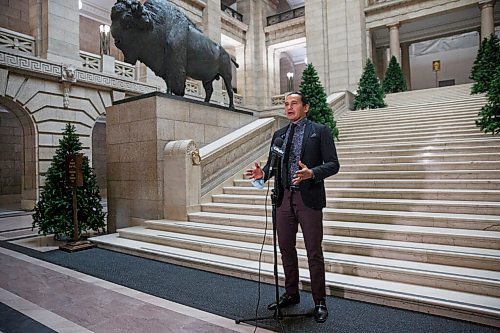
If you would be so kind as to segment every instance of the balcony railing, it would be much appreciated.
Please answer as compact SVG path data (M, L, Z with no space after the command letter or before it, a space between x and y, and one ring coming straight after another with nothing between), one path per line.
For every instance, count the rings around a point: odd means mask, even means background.
M132 79L135 79L135 68L134 66L127 63L115 60L115 74Z
M35 41L33 37L9 30L0 27L0 47L3 48L13 49L34 55L35 45Z
M267 17L267 26L273 25L279 23L299 17L305 16L305 8L306 7L302 6L289 11Z
M243 15L231 8L221 3L221 10L230 16L240 21L241 22L243 22Z
M100 70L100 66L101 60L100 56L95 54L83 51L80 51L79 56L80 54L80 59L84 68L93 69L98 71Z
M35 45L35 39L30 36L6 29L0 27L0 49L13 49L30 55L34 55ZM100 55L84 51L80 51L79 54L83 69L84 68L99 72L101 71L101 64L102 60ZM114 73L119 76L129 79L136 80L136 67L127 63L115 60L114 63ZM201 82L189 79L186 82L186 95L200 99L204 98L203 88ZM243 105L243 96L234 93L234 104L239 106ZM225 104L227 105L229 101L227 94L224 90L222 93Z

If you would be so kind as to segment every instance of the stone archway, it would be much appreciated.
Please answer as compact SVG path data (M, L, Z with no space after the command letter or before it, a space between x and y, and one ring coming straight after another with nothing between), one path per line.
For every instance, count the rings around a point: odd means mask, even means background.
M37 160L36 131L33 121L26 110L25 110L10 98L0 97L0 152L0 164L2 164L0 178L0 205L6 206L12 208L27 210L33 210L37 197Z

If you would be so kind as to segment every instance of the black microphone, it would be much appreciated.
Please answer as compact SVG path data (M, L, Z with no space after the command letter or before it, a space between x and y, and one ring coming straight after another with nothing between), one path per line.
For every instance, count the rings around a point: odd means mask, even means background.
M279 138L276 138L271 148L271 167L275 168L275 164L278 159L283 157L284 153L282 146L283 146L284 141L282 138L278 137Z

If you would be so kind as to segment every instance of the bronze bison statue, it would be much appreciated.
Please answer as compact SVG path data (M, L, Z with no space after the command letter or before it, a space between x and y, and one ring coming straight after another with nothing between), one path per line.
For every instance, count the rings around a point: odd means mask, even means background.
M229 107L234 109L232 85L231 86L232 74L231 62L239 66L223 47L206 37L187 16L167 0L149 0L142 4L136 0L118 0L112 8L111 15L112 24L111 31L116 46L124 53L124 61L134 65L138 60L148 66L158 76L165 80L167 87L167 92L183 96L185 89L185 82L187 77L202 81L206 93L205 102L209 102L213 91L212 81L221 77L224 81L230 102Z

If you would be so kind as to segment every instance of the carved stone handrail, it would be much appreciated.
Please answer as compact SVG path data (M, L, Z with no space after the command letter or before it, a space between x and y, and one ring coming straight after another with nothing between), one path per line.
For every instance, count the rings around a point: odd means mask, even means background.
M243 15L235 10L221 3L221 10L230 16L236 19L241 22L243 22Z
M101 59L99 55L84 51L80 50L79 54L81 62L82 62L82 67L96 70L100 70L101 64Z
M281 95L276 95L271 97L271 105L274 106L280 106L284 105L285 101L285 98L286 94L279 94Z
M35 39L31 36L20 33L3 28L0 28L0 48L13 49L33 55L34 55L35 45Z
M305 6L302 6L285 12L270 16L267 17L267 26L268 26L279 23L299 17L304 16L305 16Z
M354 95L349 91L342 91L335 93L331 94L327 99L329 105L332 110L333 114L335 120L338 120L344 113L353 108L353 103Z
M131 65L127 63L115 60L115 74L132 79L136 78L135 77L135 66Z
M261 118L201 148L200 151L202 171L201 182L201 195L205 195L215 188L224 181L259 158L268 151L274 128L274 118Z
M243 96L235 93L233 95L233 101L235 105L239 105L239 106L243 105ZM228 91L222 91L223 101L225 105L229 105L229 98L227 92Z

